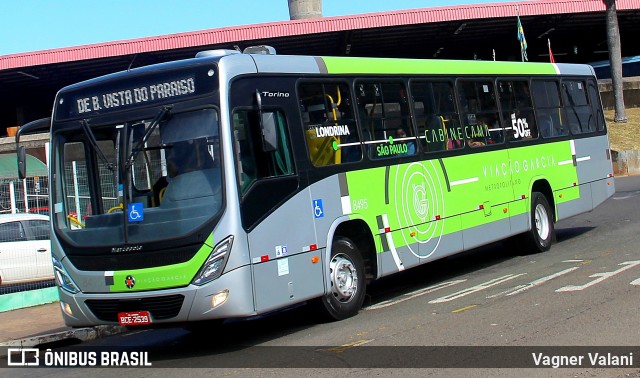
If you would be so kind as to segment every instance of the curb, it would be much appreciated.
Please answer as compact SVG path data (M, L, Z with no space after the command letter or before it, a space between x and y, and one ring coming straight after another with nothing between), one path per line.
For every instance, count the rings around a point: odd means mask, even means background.
M105 337L123 333L129 331L126 327L111 325L103 325L100 326L72 329L65 331L28 337L22 339L12 340L0 343L0 357L5 357L7 354L7 348L28 348L64 340L75 339L81 342L90 341Z

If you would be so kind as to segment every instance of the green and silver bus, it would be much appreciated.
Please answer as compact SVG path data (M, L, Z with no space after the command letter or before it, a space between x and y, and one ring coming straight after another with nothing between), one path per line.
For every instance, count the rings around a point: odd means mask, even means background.
M218 50L199 53L196 58L133 69L65 87L57 93L50 125L50 194L54 267L65 324L76 327L99 324L152 325L254 316L310 300L331 319L343 319L359 313L368 282L424 263L514 236L517 249L547 251L554 239L554 222L591 210L615 193L607 131L594 73L590 65L301 56L279 56L268 46L245 52Z

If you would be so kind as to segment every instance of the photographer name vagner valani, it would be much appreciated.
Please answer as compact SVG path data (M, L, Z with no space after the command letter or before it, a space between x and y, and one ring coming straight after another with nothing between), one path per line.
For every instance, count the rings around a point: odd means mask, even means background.
M605 367L633 367L633 353L618 355L610 353L592 353L590 352L585 355L546 355L542 353L532 353L533 360L535 365L541 367L550 367L554 368L580 366Z

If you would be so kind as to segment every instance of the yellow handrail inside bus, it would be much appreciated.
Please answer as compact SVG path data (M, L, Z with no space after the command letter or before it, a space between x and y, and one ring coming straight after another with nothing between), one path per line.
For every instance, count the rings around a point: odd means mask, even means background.
M164 187L159 191L158 195L158 199L159 201L158 206L160 206L162 202L164 194L166 190L166 187Z
M107 211L107 213L111 213L117 210L121 210L123 209L123 205L122 203L118 205L111 208Z
M71 222L71 223L75 224L80 227L83 228L87 227L80 221L75 217L69 214L67 217Z
M449 120L445 120L443 116L438 116L440 119L442 125L442 129L444 134L445 142L445 150L449 150L449 138L447 133L446 122L449 122ZM454 148L455 150L455 146L453 146Z

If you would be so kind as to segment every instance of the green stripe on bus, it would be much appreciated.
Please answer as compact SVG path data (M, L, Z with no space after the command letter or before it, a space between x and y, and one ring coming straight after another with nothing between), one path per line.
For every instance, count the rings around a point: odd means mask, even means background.
M193 279L212 251L213 241L213 232L192 259L183 263L150 268L118 271L114 272L114 283L110 288L110 292L124 292L145 291L188 286ZM133 277L136 283L130 288L127 287L127 276Z
M391 166L387 175L385 167L356 171L347 173L350 199L354 202L365 198L368 205L366 210L359 211L359 215L375 233L382 233L375 217L385 215L396 247L417 243L423 243L445 235L519 215L529 213L532 187L537 180L545 180L552 189L555 205L579 198L579 189L575 184L578 180L576 167L572 163L571 146L569 140L560 142L476 153L444 158L441 163L436 159ZM380 238L376 238L377 252L383 252Z
M402 59L380 58L374 59L368 58L334 57L322 57L329 74L488 74L506 75L511 74L534 75L557 75L553 65L549 63L534 63L491 61L466 61Z

